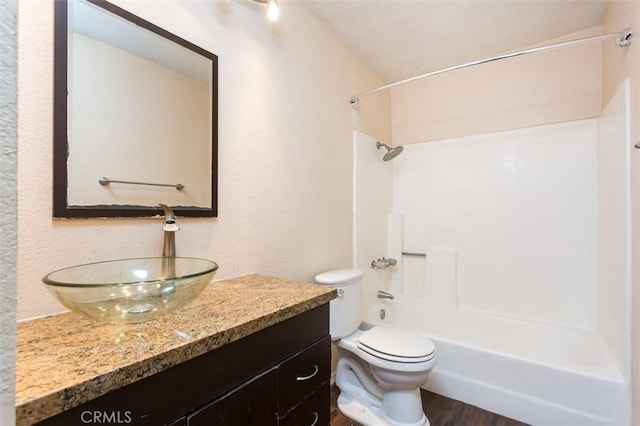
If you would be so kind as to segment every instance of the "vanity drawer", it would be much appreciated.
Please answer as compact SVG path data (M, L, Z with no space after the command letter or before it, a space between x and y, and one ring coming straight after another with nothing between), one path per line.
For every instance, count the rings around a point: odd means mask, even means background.
M187 426L232 426L255 425L268 426L277 424L276 370L275 368L246 383L217 399L191 415L187 416Z
M296 408L282 419L281 419L278 426L326 426L330 424L330 384L328 381L305 400Z
M330 361L331 357L330 342L330 336L325 336L324 338L285 361L278 368L278 388L279 392L278 411L280 416L283 417L304 399L308 395L309 395L330 379Z

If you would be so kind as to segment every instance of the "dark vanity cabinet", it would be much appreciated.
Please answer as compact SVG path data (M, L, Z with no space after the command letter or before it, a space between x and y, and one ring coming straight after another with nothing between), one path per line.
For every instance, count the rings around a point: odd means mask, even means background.
M277 388L276 383L277 369L274 368L231 391L197 411L189 415L183 420L183 424L193 426L228 425L256 425L273 426L277 425Z
M198 426L235 425L243 426L296 425L329 425L330 338L329 333L329 305L325 304L168 369L45 420L42 425L86 425L90 418L94 424L165 425Z

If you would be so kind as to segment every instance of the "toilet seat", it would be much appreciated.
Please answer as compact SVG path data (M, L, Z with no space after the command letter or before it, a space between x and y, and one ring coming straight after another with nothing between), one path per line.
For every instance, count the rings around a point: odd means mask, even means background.
M435 346L430 340L416 333L406 330L383 327L374 327L364 333L358 338L357 345L359 349L373 356L389 361L404 363L417 363L429 361L435 357Z
M396 328L380 327L375 327L368 331L358 330L348 336L339 340L338 346L347 350L373 366L391 371L410 373L422 373L431 370L436 362L436 353L432 342L419 334ZM416 347L411 351L404 353L399 351L400 347L394 349L393 344L397 341L409 346L416 342ZM377 329L383 330L368 334ZM364 342L360 341L364 336Z

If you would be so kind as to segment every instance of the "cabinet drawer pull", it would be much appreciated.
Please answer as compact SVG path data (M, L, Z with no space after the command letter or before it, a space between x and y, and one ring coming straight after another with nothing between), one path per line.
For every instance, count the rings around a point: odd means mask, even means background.
M309 426L315 426L317 423L319 419L319 415L317 411L315 412L313 412L314 419L312 424Z
M298 376L296 379L296 381L304 381L308 380L312 378L318 373L319 369L318 364L314 365L313 366L314 371L310 374L306 376Z

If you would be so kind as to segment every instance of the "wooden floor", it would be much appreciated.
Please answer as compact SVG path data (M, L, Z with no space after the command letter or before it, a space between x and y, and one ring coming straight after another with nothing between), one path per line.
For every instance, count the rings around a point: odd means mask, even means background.
M513 420L462 402L444 397L427 391L421 390L423 407L428 418L431 426L526 426L526 424ZM359 424L347 418L340 413L337 407L338 388L334 385L331 392L331 415L330 426L359 426Z

